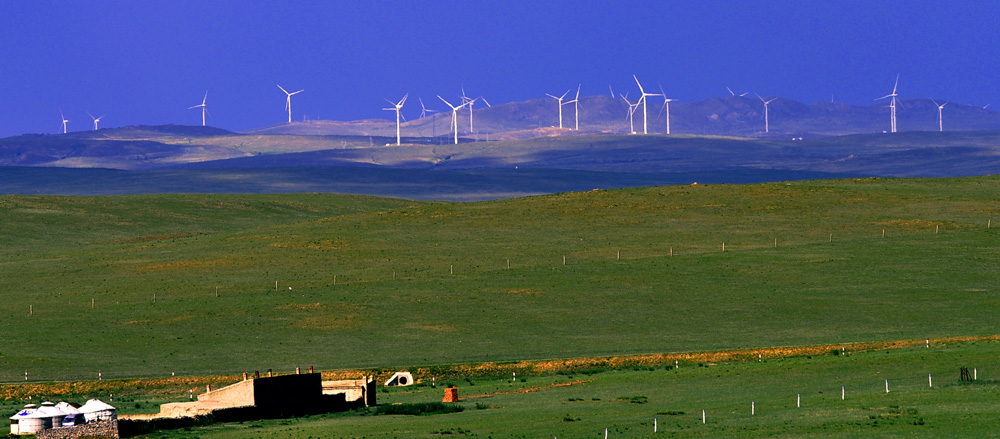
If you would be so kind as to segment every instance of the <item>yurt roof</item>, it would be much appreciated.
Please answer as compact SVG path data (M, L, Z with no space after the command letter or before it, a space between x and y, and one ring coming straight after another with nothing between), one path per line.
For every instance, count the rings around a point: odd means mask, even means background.
M81 411L69 403L65 402L61 402L54 406L62 411L66 414L77 414L82 413Z
M84 405L79 408L79 411L83 413L90 413L109 410L115 410L115 407L112 406L97 399L92 399L87 401Z
M20 411L8 419L15 419L28 418L32 416L37 410L34 408L25 408Z

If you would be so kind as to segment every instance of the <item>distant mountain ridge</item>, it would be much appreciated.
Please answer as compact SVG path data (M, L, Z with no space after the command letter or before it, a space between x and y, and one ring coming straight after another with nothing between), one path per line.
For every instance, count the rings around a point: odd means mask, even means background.
M669 104L671 134L719 135L749 137L786 136L828 136L877 133L889 130L889 110L883 103L864 106L827 102L808 104L775 96L768 109L769 133L764 133L763 103L755 97L731 96L687 103L676 101ZM484 139L525 138L524 134L510 137L509 133L556 128L542 135L572 135L577 120L573 104L563 106L563 130L558 130L558 103L550 98L539 98L526 101L475 107L472 130L469 129L469 113L467 109L459 110L459 135ZM370 119L358 121L308 121L288 123L247 131L252 134L347 135L395 136L395 123L387 120ZM581 132L629 134L628 105L621 99L614 99L606 95L580 97L579 122ZM951 103L943 111L944 129L950 131L985 130L1000 130L1000 113L974 106ZM931 99L899 100L897 120L899 131L938 131L937 106ZM444 111L403 123L401 129L403 136L445 138L451 132L451 111ZM666 133L666 119L662 99L651 98L647 105L647 128L649 133ZM633 115L633 126L636 132L643 132L642 106Z
M729 183L838 176L918 177L954 177L1000 173L1000 112L953 104L945 117L946 132L937 132L937 106L927 100L901 101L898 120L902 132L887 134L871 132L889 124L882 106L860 107L834 103L803 104L777 97L769 106L770 133L761 133L755 126L763 124L760 101L738 96L670 105L672 134L631 135L626 118L627 104L606 96L581 98L580 130L568 129L576 123L575 108L566 107L562 129L547 124L558 121L556 101L541 99L476 109L473 133L468 130L468 111L459 112L460 142L454 145L450 112L407 122L401 130L403 146L395 146L395 124L385 120L296 122L244 133L199 126L134 126L50 135L24 135L0 139L0 167L101 168L127 171L84 173L18 171L6 173L17 180L0 187L10 193L144 193L159 191L331 191L437 199L482 199L601 187L684 183L688 179ZM665 117L651 101L647 122L651 133L666 130ZM641 109L632 115L634 129L642 131ZM827 134L864 130L868 133L837 135ZM710 134L682 134L696 128ZM66 186L70 176L80 183ZM991 129L958 130L964 127Z

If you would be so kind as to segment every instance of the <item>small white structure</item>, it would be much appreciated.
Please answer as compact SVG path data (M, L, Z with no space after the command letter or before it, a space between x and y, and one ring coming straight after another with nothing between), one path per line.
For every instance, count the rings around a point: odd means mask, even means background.
M36 422L33 420L29 422L29 418L36 410L36 406L33 404L27 404L21 411L10 417L10 434L15 435L22 434L22 429L25 434L32 434L42 428L34 424L40 424L40 421Z
M383 385L387 387L394 386L409 386L415 382L411 373L406 371L402 371L394 373Z
M45 428L55 428L62 427L63 420L66 415L63 411L56 407L55 404L49 401L44 401L35 413L39 413L48 418L46 423L49 426Z
M54 406L61 410L65 415L61 423L61 427L68 427L85 424L86 422L85 415L72 405L66 402L60 402Z
M97 399L92 399L87 401L84 405L79 408L79 411L85 415L86 422L92 422L100 420L117 420L116 408Z
M47 428L51 428L51 418L38 410L34 404L28 404L19 412L10 418L11 428L10 426L11 434L22 435L34 434Z

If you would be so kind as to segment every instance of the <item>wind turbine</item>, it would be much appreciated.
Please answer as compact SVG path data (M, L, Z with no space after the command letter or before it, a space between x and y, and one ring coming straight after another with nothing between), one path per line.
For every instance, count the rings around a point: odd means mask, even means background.
M400 121L401 115L400 111L404 104L408 96L408 92L398 103L395 103L386 99L386 101L393 105L393 108L383 108L383 110L392 111L396 111L397 141L397 146L401 145L400 130Z
M943 104L938 104L935 100L931 99L934 104L938 107L939 119L939 131L943 131L942 109L946 106L948 102L946 102Z
M646 96L661 96L657 94L646 93L639 82L636 76L634 74L633 76L636 82L639 87L641 93L641 97L637 103L641 102L643 106L644 112L644 134L648 134L647 123L647 105Z
M427 109L424 105L421 98L418 97L418 100L421 106L421 113L420 118L422 118L426 117L427 113L430 113L437 112L437 110Z
M420 102L421 108L421 113L420 118L426 117L427 113L433 113L438 111L436 110L427 109L424 105L421 98L418 97L418 101ZM431 121L432 129L432 138L436 138L436 120L432 119Z
M98 123L104 116L104 115L95 118L93 115L88 112L86 113L93 119L94 125L94 130L97 131L98 129Z
M578 89L575 96L573 100L566 102L566 104L574 103L575 112L575 130L579 131L579 95L581 86L582 85L578 84Z
M205 95L201 104L189 107L188 109L201 108L202 110L202 126L206 126L206 114L207 108L206 104L207 98L207 94L208 92L206 91Z
M464 88L464 84L461 88L462 93L461 97L462 105L458 108L461 108L461 106L468 105L470 110L470 128L469 132L474 134L473 121L473 106L475 102L478 98L474 99L468 98L465 93Z
M665 97L665 93L660 85L661 95L664 99L664 103L662 108L661 106L661 111L665 110L666 116L666 134L670 134L670 122L669 103L675 100L673 99L669 99Z
M630 134L636 134L634 127L633 120L633 114L637 109L638 105L638 101L634 104L629 101L625 95L620 97L627 103L629 107L628 114L628 118L630 125Z
M439 99L448 105L452 110L452 126L454 130L454 138L455 144L458 144L458 134L457 113L459 109L466 105L462 104L457 107L452 105L452 104L438 95Z
M888 95L882 97L874 100L879 100L887 98L891 98L890 106L891 120L891 132L893 133L897 132L896 114L897 91L899 75L897 75L896 81L892 93Z
M563 95L559 97L546 93L546 95L552 98L557 100L558 104L559 116L559 128L561 129L563 128L562 117L562 111L563 101L564 97L568 94L570 90L567 90Z
M291 96L295 94L301 93L304 89L290 93L278 84L277 86L287 95L286 104L286 109L288 112L288 123L292 123L291 110Z
M70 121L65 118L65 117L61 109L60 108L60 112L62 123L63 133L66 134L67 132L67 123Z
M760 95L755 93L759 99L763 102L764 106L765 114L765 133L769 132L768 109L768 104L778 98L776 97L769 100L764 100Z

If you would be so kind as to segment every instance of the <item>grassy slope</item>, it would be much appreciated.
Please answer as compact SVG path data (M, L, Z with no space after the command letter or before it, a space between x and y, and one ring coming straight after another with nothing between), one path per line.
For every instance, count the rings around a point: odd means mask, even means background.
M155 437L250 438L443 438L602 437L606 427L610 438L767 437L805 438L810 437L863 438L876 437L996 437L995 414L1000 407L995 397L998 387L997 372L985 365L995 363L996 342L917 347L895 351L853 353L847 356L804 357L702 366L686 365L676 370L628 371L530 377L520 383L491 379L456 381L465 412L430 416L355 416L338 414L291 420L271 420L234 424L221 424L189 430L159 432ZM381 404L439 401L443 390L425 386L389 390L378 395ZM978 382L960 383L958 366L979 367ZM927 374L933 374L934 387L928 387ZM653 434L653 417L658 419L658 432ZM890 394L883 391L886 378L890 383ZM846 400L841 400L841 385L846 388ZM801 408L796 408L796 395L801 394ZM701 423L701 410L706 410L706 424ZM751 400L757 414L750 416Z
M13 292L1 304L0 381L17 380L29 368L38 379L87 378L102 369L106 377L221 372L314 365L323 369L715 349L996 333L998 236L984 225L999 212L1000 177L966 179L821 181L740 186L679 186L576 193L469 204L425 204L320 195L248 196L150 196L99 198L1 197L3 224L0 289Z

